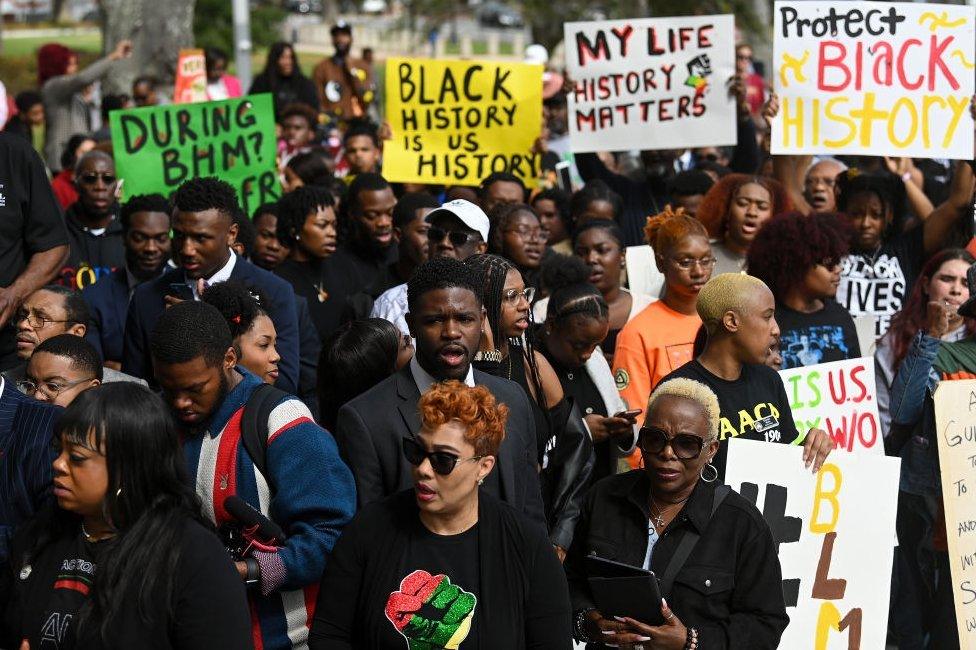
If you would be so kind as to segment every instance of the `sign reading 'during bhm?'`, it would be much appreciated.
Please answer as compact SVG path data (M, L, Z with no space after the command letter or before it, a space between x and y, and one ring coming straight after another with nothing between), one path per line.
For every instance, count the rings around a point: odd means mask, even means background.
M110 117L113 149L118 176L125 179L124 188L126 196L159 192L167 197L186 180L201 177L214 176L229 183L236 189L245 213L250 214L261 204L276 201L280 196L276 162L275 124L271 94L260 94L228 100L188 104L156 106L111 112Z
M968 109L973 92L976 63L976 10L972 6L905 3L845 2L775 2L773 82L780 99L779 115L772 123L772 154L833 153L971 159L973 152L973 121Z
M976 380L941 381L934 394L936 425L949 560L960 648L976 648L976 497L976 400Z
M394 136L384 144L383 174L389 181L477 185L492 172L510 172L534 187L540 172L540 155L532 150L541 132L542 66L517 63L390 58L386 65L386 114Z
M783 591L790 622L778 646L783 650L872 650L886 647L891 570L893 556L900 459L871 454L832 453L816 475L802 469L802 448L740 439L729 441L726 483L759 508L770 527L782 569Z
M576 86L568 99L568 116L572 150L579 152L678 148L732 145L736 143L736 104L725 86L734 73L734 24L732 15L715 15L564 23L567 71Z
M838 449L853 451L867 449L878 454L884 453L877 403L874 362L870 357L852 359L789 369L780 371L797 429L802 436L811 428L822 428L833 438Z

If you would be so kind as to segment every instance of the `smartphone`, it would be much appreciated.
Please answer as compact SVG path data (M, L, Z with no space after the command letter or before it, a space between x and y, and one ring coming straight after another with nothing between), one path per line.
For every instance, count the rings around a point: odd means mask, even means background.
M561 189L568 193L572 194L572 181L570 171L570 163L567 161L561 161L555 164L555 170L558 176L559 184Z
M616 414L612 417L619 418L630 418L635 417L641 413L643 409L631 409Z
M190 286L184 283L170 283L169 288L168 295L172 296L180 300L186 301L190 301L194 300L193 292Z

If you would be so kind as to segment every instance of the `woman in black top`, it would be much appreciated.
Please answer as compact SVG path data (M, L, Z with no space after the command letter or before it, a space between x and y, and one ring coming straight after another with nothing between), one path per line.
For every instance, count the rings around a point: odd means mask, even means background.
M704 650L712 648L747 650L775 650L788 623L781 583L781 568L770 529L756 507L718 481L711 461L718 449L719 401L705 384L684 378L663 381L649 398L646 420L638 438L646 467L600 481L588 495L575 540L566 561L577 641L591 642L587 647L641 647L651 650ZM660 582L664 601L660 606L664 624L654 626L629 618L612 618L613 612L601 612L588 583L585 559L589 554L654 571ZM677 557L682 546L694 544L683 564Z
M519 271L512 262L494 255L481 254L470 257L465 263L481 272L484 284L483 296L487 326L483 335L482 348L501 360L494 363L474 362L479 369L516 382L526 391L536 424L538 460L541 470L542 492L552 541L562 559L569 545L593 463L592 445L574 401L566 399L558 378L546 358L533 349L526 335L531 323L530 305L534 290L526 286Z
M571 649L569 603L565 578L542 529L515 510L478 489L494 467L508 411L485 387L469 387L455 380L433 385L419 401L421 431L403 441L403 453L412 466L414 488L363 508L347 527L335 546L323 577L309 639L310 650L385 650L459 648L466 650Z
M553 368L565 393L573 398L583 417L594 445L595 463L590 478L591 483L615 472L618 459L634 449L636 413L629 411L617 388L610 368L599 347L609 328L609 307L598 289L588 282L590 269L581 258L558 255L551 258L543 265L543 280L552 293L547 301L546 320L535 335L539 350Z
M301 71L295 51L291 44L284 42L276 42L269 48L265 69L253 79L249 94L269 92L273 95L276 116L286 106L293 103L303 103L316 110L320 110L319 99L313 82Z
M29 523L13 540L9 565L2 576L0 599L4 614L0 647L17 648L25 639L31 648L46 648L99 650L136 648L171 649L252 648L251 633L243 580L201 512L201 505L188 478L172 415L161 399L140 385L122 382L105 384L82 393L60 417L55 441L60 451L54 463L54 496L58 502Z
M817 213L807 216L797 213L787 213L773 217L763 225L750 247L747 257L748 273L763 281L772 290L776 305L775 317L780 329L780 345L783 369L855 358L860 357L860 349L854 322L849 312L834 300L840 280L840 261L848 252L848 229L835 215Z

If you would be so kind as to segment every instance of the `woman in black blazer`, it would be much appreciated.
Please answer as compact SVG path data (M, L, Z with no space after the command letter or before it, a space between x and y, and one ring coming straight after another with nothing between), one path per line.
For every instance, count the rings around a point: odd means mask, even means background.
M469 387L455 380L434 385L420 400L421 430L403 441L403 452L413 468L414 488L364 508L344 531L324 572L309 640L310 650L346 648L361 650L461 648L468 649L523 648L568 650L572 647L568 590L561 567L544 531L537 523L478 489L493 469L508 410L483 387Z

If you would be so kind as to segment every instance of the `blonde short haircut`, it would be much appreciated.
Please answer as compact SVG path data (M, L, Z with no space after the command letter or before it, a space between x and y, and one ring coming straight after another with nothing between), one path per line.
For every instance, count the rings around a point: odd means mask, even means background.
M700 318L709 334L713 333L720 325L724 314L731 310L740 313L747 308L754 291L761 288L769 291L767 285L761 280L752 276L741 273L725 273L714 277L706 283L699 293L696 308Z
M708 434L704 439L706 444L716 440L718 436L720 423L720 407L718 399L714 392L704 383L686 378L674 378L659 384L652 393L648 401L647 410L648 415L651 413L660 399L667 396L678 397L690 400L701 406L708 422Z

